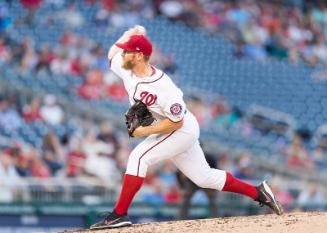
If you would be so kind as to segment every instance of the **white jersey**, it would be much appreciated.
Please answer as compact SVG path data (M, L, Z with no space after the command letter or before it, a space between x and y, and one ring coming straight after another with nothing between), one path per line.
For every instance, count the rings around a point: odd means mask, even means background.
M187 111L185 103L183 99L183 92L172 82L171 78L162 71L152 66L152 72L151 76L145 77L138 77L129 70L122 68L123 59L121 53L118 53L112 58L110 66L111 70L123 80L125 88L128 93L130 104L133 105L136 100L141 100L145 104L146 104L149 110L158 121L162 120L164 118L169 118L172 122L177 122L183 119Z
M152 67L152 75L147 77L138 77L130 71L122 68L123 59L120 52L111 59L111 70L121 78L128 93L130 103L133 105L136 99L145 103L155 118L159 121L167 117L174 122L183 121L183 126L179 129L166 134L154 134L150 135L136 147L132 151L128 159L126 174L143 177L145 177L149 166L166 159L170 159L184 174L201 187L221 190L225 184L226 178L226 173L220 170L211 168L206 161L202 150L198 142L199 134L199 126L196 119L192 113L187 110L183 97L183 93L163 71Z

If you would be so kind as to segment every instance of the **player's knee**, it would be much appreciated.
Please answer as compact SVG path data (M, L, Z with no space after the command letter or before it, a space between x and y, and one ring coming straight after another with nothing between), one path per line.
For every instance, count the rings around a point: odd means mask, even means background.
M206 172L206 175L203 175L195 178L193 181L196 185L202 188L205 188L219 190L219 174L216 173L216 170L211 170L211 169Z
M209 183L207 177L200 177L192 181L199 187L202 188L210 188L209 185Z
M137 154L132 154L132 152L128 158L128 164L134 164L138 163L139 157L135 155Z
M138 162L139 164L139 158L138 154L133 151L129 156L128 158L127 167L127 171L133 172L133 175L136 171L138 166L139 166Z
M129 172L129 174L135 174L136 176L140 176L145 177L148 166L147 160L143 158L142 158L141 154L134 150L130 155L128 159L127 168L127 172Z
M129 156L129 158L140 158L138 157L142 156L142 150L140 148L136 147L137 148L134 148L131 152Z

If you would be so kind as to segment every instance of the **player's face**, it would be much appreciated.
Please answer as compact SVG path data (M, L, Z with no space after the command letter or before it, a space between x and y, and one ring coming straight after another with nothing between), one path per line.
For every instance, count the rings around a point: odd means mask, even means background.
M122 54L123 60L123 64L122 66L124 69L131 70L136 66L137 62L136 53L132 52L126 52L125 50Z

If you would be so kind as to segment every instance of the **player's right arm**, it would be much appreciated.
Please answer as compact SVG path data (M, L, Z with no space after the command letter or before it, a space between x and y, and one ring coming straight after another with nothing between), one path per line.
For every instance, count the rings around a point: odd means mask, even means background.
M144 126L138 126L140 127L136 128L133 134L133 137L138 137L147 136L153 134L167 134L179 129L183 126L184 121L183 119L177 122L175 122L171 120L168 118L164 118L163 120L158 123L157 124L143 127Z
M123 43L127 42L131 35L146 35L146 31L144 27L139 25L137 25L123 33L123 35L116 41L114 45L112 45L108 52L108 58L110 62L116 54L122 52L122 49L115 45L117 43Z
M116 43L123 43L127 42L132 35L145 35L146 33L144 27L137 25L135 27L131 28L128 30L118 39L114 45L112 45L108 52L109 65L111 70L119 77L122 78L122 79L130 74L130 72L122 67L123 61L123 57L121 56L123 51L124 50L115 45L117 44Z

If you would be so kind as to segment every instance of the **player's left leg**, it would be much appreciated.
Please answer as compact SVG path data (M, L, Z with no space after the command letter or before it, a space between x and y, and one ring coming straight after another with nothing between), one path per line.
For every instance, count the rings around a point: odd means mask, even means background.
M237 193L247 196L260 203L269 206L278 215L282 214L282 209L271 190L265 181L261 185L257 187L240 180L236 178L230 173L222 170L211 168L210 167L205 159L204 152L197 141L190 149L185 152L178 155L172 158L172 160L179 169L189 178L196 184L203 188L217 189L215 190Z
M117 202L113 211L109 214L101 221L91 226L92 229L111 228L131 225L131 221L129 220L127 215L129 207L131 204L134 197L141 187L147 172L148 167L159 162L172 157L185 151L192 146L197 139L196 135L189 134L181 131L176 131L163 135L153 135L149 136L134 148L130 155L128 160L126 172L124 176L121 191Z

